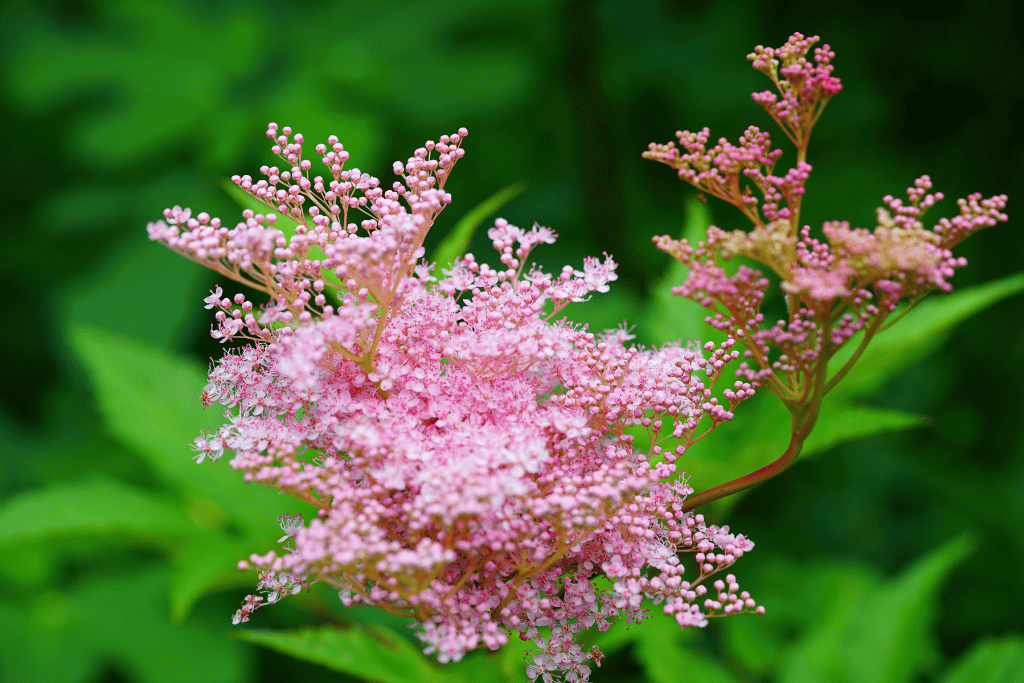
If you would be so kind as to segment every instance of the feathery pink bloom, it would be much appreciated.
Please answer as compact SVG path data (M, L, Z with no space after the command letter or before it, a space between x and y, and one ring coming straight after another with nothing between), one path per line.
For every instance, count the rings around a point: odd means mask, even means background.
M414 620L427 652L452 662L478 647L499 648L512 632L535 641L538 649L526 671L531 678L585 680L601 654L573 642L580 630L645 618L648 604L659 605L683 627L703 627L711 617L762 610L731 576L707 586L754 544L681 508L691 489L674 462L704 432L732 419L734 408L752 395L757 381L737 381L718 398L711 389L739 354L731 339L720 345L637 348L623 330L596 335L557 316L566 305L605 291L616 278L613 259L587 258L582 266L548 274L528 261L534 248L556 240L549 228L520 229L499 218L488 233L501 265L495 268L467 254L445 268L437 281L423 258L423 239L450 198L443 185L462 152L466 130L428 142L404 163L393 164L399 179L386 190L376 178L345 166L348 154L334 136L316 148L327 175L312 177L300 135L271 124L267 133L284 165L260 169L266 178L234 177L235 184L299 226L288 232L274 213L243 212L244 221L228 229L218 219L174 207L149 228L150 236L200 264L269 294L270 302L257 308L242 293L227 298L219 286L205 301L218 320L212 335L224 342L247 340L249 345L228 350L211 371L203 401L226 405L228 422L217 433L196 438L198 461L232 452L231 465L249 480L309 502L309 519L281 518L283 549L248 559L260 571L259 594L248 596L233 621L244 622L258 609L319 580L337 587L344 604L367 603ZM686 554L696 565L683 572Z

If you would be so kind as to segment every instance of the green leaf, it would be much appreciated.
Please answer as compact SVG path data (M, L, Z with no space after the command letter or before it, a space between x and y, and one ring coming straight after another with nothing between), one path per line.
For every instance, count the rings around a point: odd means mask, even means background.
M954 539L917 562L901 576L887 585L863 606L848 632L844 658L851 683L904 683L911 680L935 649L930 641L934 617L934 610L941 586L948 574L972 552L975 544L968 536Z
M840 444L878 434L915 428L928 423L926 416L856 404L852 401L875 393L902 370L936 350L958 323L998 301L1024 290L1024 275L1016 275L996 282L924 301L890 329L875 338L851 372L823 401L819 421L802 449L801 458L820 453ZM779 401L762 389L761 395L738 408L737 414L746 424L742 431L731 425L723 425L693 448L694 458L685 456L679 467L692 476L696 490L707 489L757 470L781 456L789 441L790 416ZM830 364L833 370L842 366L858 343L855 337ZM724 512L737 503L746 492L741 492L713 504L717 512Z
M919 560L901 575L872 590L861 584L859 591L847 589L834 591L830 597L828 610L823 620L812 626L788 656L779 678L782 683L816 683L820 681L834 681L838 683L904 683L913 680L935 651L929 640L934 608L943 581L953 568L970 554L974 544L968 537L958 537Z
M100 410L112 435L143 457L165 480L193 497L210 500L223 507L234 523L249 529L265 531L276 517L292 510L282 504L286 499L265 488L247 485L223 462L198 465L192 461L189 445L202 429L215 430L224 422L217 408L203 409L200 397L207 382L206 373L196 365L147 346L94 328L76 327L72 333L73 344L93 381Z
M957 662L943 679L941 683L1020 683L1024 678L1024 634L1013 634L999 639L987 639L978 643Z
M635 655L643 667L647 679L653 683L675 683L680 680L681 673L685 672L686 677L710 683L735 683L736 678L714 660L694 647L695 634L682 630L673 619L655 610L655 615L642 623L637 635Z
M243 640L374 683L443 683L450 680L443 669L430 665L425 657L412 644L388 630L371 625L361 625L346 629L325 627L285 631L259 630L241 630L238 635Z
M695 302L673 294L671 290L684 282L688 274L688 268L673 258L670 266L659 281L651 290L650 299L641 318L645 337L655 344L679 340L683 341L712 339L718 342L725 336L704 323L707 311ZM708 207L699 201L696 195L691 195L687 199L684 209L685 221L681 236L694 244L704 239L712 218Z
M170 612L173 620L180 621L184 619L203 595L231 586L251 586L255 584L254 574L238 571L237 562L248 557L255 551L264 552L265 548L258 540L248 537L240 540L221 535L217 536L211 535L208 542L196 545L174 558L174 571L169 591Z
M43 594L25 608L0 604L0 661L6 680L22 683L85 683L98 680L105 669L114 666L123 679L138 683L238 683L255 679L245 646L224 637L231 626L227 615L213 615L181 625L171 625L166 613L165 588L169 577L163 568L133 573L118 572L114 576L85 583L68 592L52 591Z
M272 214L277 217L274 227L285 233L286 237L292 237L299 223L289 216L283 214L263 203L228 179L223 179L220 184L223 190L237 203L244 209L250 209L257 213L267 215Z
M0 545L43 540L61 537L91 535L116 535L160 543L173 543L182 538L194 537L206 533L185 515L181 505L143 492L133 487L109 480L58 485L26 492L7 500L0 509Z
M858 439L883 433L907 430L928 424L930 417L901 411L854 404L843 404L829 396L824 400L819 420L811 434L806 441L801 452L801 458L821 453L837 445Z
M240 580L234 570L237 560L274 546L280 530L274 520L280 515L309 512L309 505L259 486L248 485L224 462L195 464L188 445L203 428L213 430L223 422L216 409L203 410L200 396L207 379L200 367L152 348L95 329L81 327L73 329L72 338L77 352L93 380L100 409L113 436L144 458L164 481L178 488L192 503L192 518L209 518L210 536L178 558L171 595L172 613L181 619L200 596L216 588L234 584ZM216 527L235 526L242 534L214 533ZM203 555L209 562L222 564L203 565ZM223 511L226 521L215 519ZM232 556L229 548L235 548L238 554Z
M932 295L890 328L873 339L862 356L850 372L833 390L832 395L845 398L871 395L879 390L901 371L934 351L949 337L956 325L1001 300L1024 291L1024 272L983 285L946 295ZM852 354L860 338L858 334L830 362L830 369L834 371L841 367Z
M481 202L463 216L449 232L431 255L431 259L436 265L433 273L434 277L441 278L441 269L452 264L456 259L465 254L468 247L476 230L482 222L524 191L526 187L525 181L521 181L512 185L505 187Z
M527 683L528 680L525 673L526 660L527 654L534 646L533 642L521 640L518 636L512 635L507 643L496 653L500 663L500 669L504 680L508 683Z
M826 584L832 590L822 595L819 603L808 602L809 609L821 608L819 616L806 627L801 638L785 659L779 679L781 683L819 683L823 681L838 683L848 681L840 652L845 632L857 614L861 602L872 595L873 583L869 576L852 573L848 575L837 574L832 577L833 581Z
M466 213L446 235L429 258L435 263L433 275L435 279L441 277L441 268L451 265L458 258L466 253L477 227L489 216L499 211L504 206L519 196L526 187L526 180L520 181L498 190L495 194L482 201Z

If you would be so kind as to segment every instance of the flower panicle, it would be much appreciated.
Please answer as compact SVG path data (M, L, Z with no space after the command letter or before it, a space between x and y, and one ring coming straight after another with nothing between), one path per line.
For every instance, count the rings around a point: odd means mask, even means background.
M315 148L328 175L312 177L301 135L271 123L267 132L283 165L262 168L263 180L237 175L233 182L268 207L267 213L243 212L244 221L229 230L217 219L176 207L149 228L151 237L208 268L264 291L270 299L261 306L217 286L203 302L218 321L211 335L230 346L211 370L202 401L223 405L227 422L217 432L196 438L197 461L228 455L245 480L278 490L310 504L312 515L280 517L282 551L254 554L239 566L259 571L258 591L246 598L232 621L245 623L256 610L321 580L337 589L343 604L371 604L414 621L426 652L454 662L476 647L499 648L513 632L536 642L530 677L585 680L602 655L575 642L582 629L647 618L647 605L658 604L683 627L704 627L711 618L762 610L727 571L754 543L685 509L692 490L676 463L689 447L726 422L757 389L759 381L723 379L741 356L732 337L721 343L637 347L625 329L595 334L560 317L566 305L608 291L617 266L608 255L550 273L530 261L534 248L556 241L554 230L537 225L523 230L499 218L488 231L498 266L466 254L438 271L424 260L423 239L450 198L443 185L462 154L466 130L427 143L392 169L401 177L387 191L370 175L346 166L349 154L334 136Z
M797 164L780 176L774 170L782 151L772 148L768 134L752 125L735 145L723 138L709 148L710 131L676 133L680 143L651 144L644 157L672 166L683 181L738 208L754 226L751 230L725 231L712 225L698 244L665 236L654 237L655 245L688 267L687 280L672 290L709 310L705 322L735 338L744 351L737 375L778 395L793 415L792 441L785 454L769 467L692 497L691 504L699 505L736 492L777 474L795 461L804 440L814 426L822 398L848 373L872 338L899 320L898 305L906 312L932 291L951 291L950 277L967 262L950 251L972 232L1006 221L1006 194L983 199L979 192L958 201L960 214L927 228L922 217L943 197L926 174L917 178L904 199L885 195L874 229L852 227L848 221L827 221L818 236L800 222L800 208L812 166L805 161L811 132L828 101L843 89L830 64L835 55L828 44L814 49L813 61L806 56L819 38L794 33L781 48L758 47L748 56L754 68L770 77L778 92L753 93L753 99L767 111L797 149ZM788 314L777 322L766 321L761 309L770 281L761 270L745 265L728 272L721 262L738 256L753 260L779 279ZM855 337L860 343L839 368L829 368L829 362Z

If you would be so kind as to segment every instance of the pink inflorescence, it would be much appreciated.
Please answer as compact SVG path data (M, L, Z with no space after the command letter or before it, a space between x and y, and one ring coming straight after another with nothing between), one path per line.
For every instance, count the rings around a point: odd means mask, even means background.
M953 256L951 249L973 232L1005 220L1006 194L984 199L978 193L958 201L961 213L953 219L943 218L930 230L922 222L923 215L944 195L930 192L933 181L925 174L907 190L908 201L886 195L874 229L852 228L847 221L829 221L823 225L823 240L812 236L810 227L799 223L801 203L812 167L804 160L812 129L830 99L841 90L840 80L832 75L834 54L828 45L815 49L813 62L805 57L818 38L795 33L780 49L758 46L749 56L754 68L770 77L780 94L767 91L753 95L797 147L798 162L783 175L773 175L782 150L773 150L769 134L751 125L735 145L724 138L708 149L709 130L676 132L679 143L651 143L644 157L672 166L682 180L737 207L753 225L753 230L725 231L711 225L706 239L695 246L668 236L655 237L655 244L688 267L688 279L673 291L711 310L706 322L730 335L746 347L738 375L748 381L765 383L773 392L785 396L802 381L822 373L830 357L855 334L866 330L871 335L881 329L900 301L917 301L931 290L949 291L954 270L967 264L965 258ZM789 318L767 327L760 306L770 282L761 272L742 265L730 276L718 262L740 255L764 265L781 280L781 289L788 295Z
M244 623L256 609L319 580L334 585L346 606L361 601L412 619L428 653L453 662L477 647L498 648L515 632L538 646L527 669L530 678L585 680L601 652L584 650L573 640L582 629L645 618L647 603L660 604L682 626L704 626L711 617L762 610L731 576L711 580L754 546L749 540L682 508L692 490L674 463L687 446L732 417L734 408L753 394L757 381L737 381L718 398L712 388L739 355L731 338L720 345L637 348L622 329L598 335L556 317L567 304L606 290L617 275L609 256L552 274L528 263L533 248L556 240L549 228L520 229L499 219L488 233L501 265L495 269L467 254L444 269L439 280L423 257L424 237L451 198L443 186L462 153L466 129L425 144L406 162L393 164L399 179L386 190L376 178L345 166L348 154L334 136L316 148L326 175L311 177L312 162L304 158L302 136L270 123L268 134L283 165L262 168L263 180L235 176L234 183L269 207L267 213L244 212L244 221L228 229L218 219L175 207L149 227L151 238L210 268L269 294L269 303L256 308L242 293L227 297L219 286L205 302L216 314L215 338L249 343L228 351L212 370L203 401L226 405L227 425L195 440L198 461L234 454L230 465L250 480L310 503L310 518L281 517L284 548L239 564L259 569L261 595L248 596L234 619ZM687 555L696 565L683 572Z

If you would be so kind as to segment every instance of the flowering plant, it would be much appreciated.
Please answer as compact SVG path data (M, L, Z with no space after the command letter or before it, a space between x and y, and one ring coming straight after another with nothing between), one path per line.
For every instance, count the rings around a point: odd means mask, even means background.
M1005 196L960 200L961 215L925 230L920 218L939 198L925 175L909 191L909 204L886 196L874 231L827 222L820 240L799 223L801 198L812 167L805 161L810 132L830 98L840 91L827 44L805 57L817 39L796 34L780 49L757 47L750 58L779 91L753 94L797 147L797 166L780 176L772 174L780 155L765 132L751 126L735 145L724 139L708 150L709 132L679 132L680 144L652 145L645 156L672 166L685 181L738 207L755 226L751 232L710 229L699 245L658 236L655 243L690 269L686 281L673 291L709 309L708 322L728 335L720 345L678 341L653 349L633 345L624 329L595 334L558 316L566 306L607 290L617 276L610 256L551 274L528 262L534 248L556 240L549 228L518 229L500 218L488 233L501 265L495 268L467 254L436 271L424 258L423 239L451 199L444 184L464 152L465 129L429 142L393 169L399 179L390 186L346 164L349 155L335 136L315 147L326 174L312 177L302 135L270 123L267 133L283 166L263 166L261 180L236 175L234 183L269 208L228 229L216 218L175 207L149 226L149 236L191 259L270 297L259 307L241 292L227 298L219 286L205 301L217 318L213 337L249 344L227 352L212 370L203 401L226 405L227 425L195 440L198 462L232 452L231 466L253 480L311 504L311 518L281 517L283 551L253 556L239 565L258 569L261 595L249 595L233 619L243 623L259 608L319 580L337 588L346 606L361 601L411 619L428 652L453 662L477 647L499 648L513 631L537 646L526 672L530 678L586 680L602 652L576 643L580 630L645 619L648 604L658 605L682 627L705 626L710 618L763 610L726 570L754 544L725 526L709 525L694 508L772 477L795 461L828 392L848 373L874 335L898 319L897 304L949 286L948 278L963 262L949 250L972 231L1004 219ZM696 495L675 463L687 449L725 422L761 386L780 397L792 414L792 442L776 463ZM759 307L771 280L745 264L730 276L718 262L737 256L753 259L778 276L788 304L787 318L767 327ZM829 361L858 332L861 340L845 364L830 372ZM716 388L736 360L735 379L727 389Z

